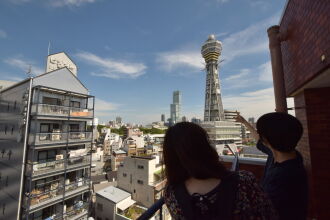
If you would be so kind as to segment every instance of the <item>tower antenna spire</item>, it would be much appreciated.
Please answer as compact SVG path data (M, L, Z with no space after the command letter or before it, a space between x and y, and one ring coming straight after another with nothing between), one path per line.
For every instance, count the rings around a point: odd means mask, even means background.
M50 44L51 44L49 40L48 49L48 57L50 54Z
M27 74L30 79L32 75L32 68L31 64L29 64L28 69L26 73Z

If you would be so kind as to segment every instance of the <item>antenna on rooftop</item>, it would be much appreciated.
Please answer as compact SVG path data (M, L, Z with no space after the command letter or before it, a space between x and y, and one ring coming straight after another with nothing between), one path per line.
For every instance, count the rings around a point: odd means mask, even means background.
M48 57L50 54L50 44L51 44L49 40L48 49Z
M32 76L32 67L30 63L28 69L28 70L26 74L27 74L30 79Z

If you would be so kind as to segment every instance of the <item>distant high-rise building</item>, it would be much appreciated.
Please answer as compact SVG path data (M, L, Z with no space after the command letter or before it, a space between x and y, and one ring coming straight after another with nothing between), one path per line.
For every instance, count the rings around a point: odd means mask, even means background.
M206 79L205 100L204 117L204 121L218 121L225 120L223 107L221 97L220 87L220 83L218 69L219 65L218 64L219 58L221 54L222 49L222 45L220 41L216 40L214 35L210 35L206 41L203 45L201 51L202 55L205 60L206 64L206 70L207 74Z
M193 123L200 124L201 123L201 119L194 117L191 119L192 124Z
M121 124L122 122L122 118L118 116L116 118L116 122L117 124Z
M254 117L250 117L249 119L248 117L248 122L252 124L256 123L255 122L255 118Z
M164 122L165 122L165 114L162 114L161 117L161 121Z
M180 121L181 120L180 116L181 108L181 100L182 96L180 91L174 91L173 94L173 102L170 107L171 109L171 123L174 124Z
M187 120L186 116L183 116L182 118L182 122L186 122Z

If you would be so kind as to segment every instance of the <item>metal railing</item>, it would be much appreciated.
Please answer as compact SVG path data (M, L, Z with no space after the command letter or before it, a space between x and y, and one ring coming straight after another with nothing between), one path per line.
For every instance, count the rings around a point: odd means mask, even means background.
M67 207L67 210L65 214L64 215L64 219L66 220L75 219L75 217L83 213L83 212L87 212L89 207L89 203L87 202L83 202L80 204L78 203L70 207Z
M72 142L80 141L91 140L92 138L92 132L88 132L82 131L80 132L69 132L69 141Z
M85 165L89 165L90 163L90 155L83 155L85 156L72 157L68 158L67 161L67 169L73 168L79 166Z
M64 192L70 192L86 186L89 186L90 180L91 179L83 179L75 181L74 182L69 184L63 185L63 181L62 183L59 179L55 181L53 181L50 183L43 184L43 187L40 187L36 189L34 189L29 193L27 193L23 196L25 196L25 207L30 207L34 208L35 206L42 205L42 203L46 203L57 197L62 198ZM46 190L41 189L44 187L50 188Z
M34 162L28 161L26 164L26 173L27 175L36 176L49 173L50 172L56 172L66 169L64 168L69 169L90 164L90 156L89 154L81 156L73 157L71 157L66 159L62 159L58 160L53 159L43 162L45 161L39 162Z
M80 108L64 106L59 105L41 104L36 104L32 105L31 113L33 114L40 115L59 116L64 117L76 117L89 118L93 117L93 109L85 108Z
M159 220L162 220L163 218L163 206L165 202L164 203L164 198L162 197L155 203L145 212L137 219L140 220L145 220L149 219L154 216L157 211L159 211ZM239 162L238 158L239 156L237 152L233 152L233 151L228 144L227 146L234 156L234 159L232 163L231 171L238 171L239 169Z
M92 139L92 132L80 131L76 132L59 132L43 133L39 133L31 134L29 143L32 144L38 145L47 144L59 144L68 142L72 142L91 141ZM33 134L34 135L36 136L34 138Z
M63 195L64 189L62 184L61 186L58 182L57 184L53 184L53 189L51 185L50 188L51 189L43 191L38 189L35 189L30 192L31 193L26 193L25 196L25 206L28 207L42 205L42 203L47 203L47 201L48 201L55 198L55 197Z
M64 170L65 165L65 161L64 159L58 160L53 159L45 162L28 162L27 165L27 173L29 173L35 176L47 173L51 170L53 171L57 171Z
M51 133L35 133L35 140L32 134L30 138L30 143L39 144L49 144L60 143L64 143L67 141L68 133L58 132L53 132Z

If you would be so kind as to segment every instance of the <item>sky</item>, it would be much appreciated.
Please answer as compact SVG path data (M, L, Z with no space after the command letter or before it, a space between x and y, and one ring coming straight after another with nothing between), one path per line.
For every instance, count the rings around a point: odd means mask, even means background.
M285 5L285 0L144 0L2 0L0 4L0 80L20 81L27 77L26 73L31 65L33 75L44 73L48 48L50 41L50 53L66 52L78 66L78 77L96 98L96 114L100 122L107 122L120 115L125 122L144 124L160 120L162 113L169 117L173 90L182 91L182 116L203 118L205 78L204 62L200 53L201 46L210 34L214 34L223 44L220 71L221 89L224 108L230 110L239 110L244 117L258 117L263 114L275 110L270 60L268 46L267 27L278 24Z

